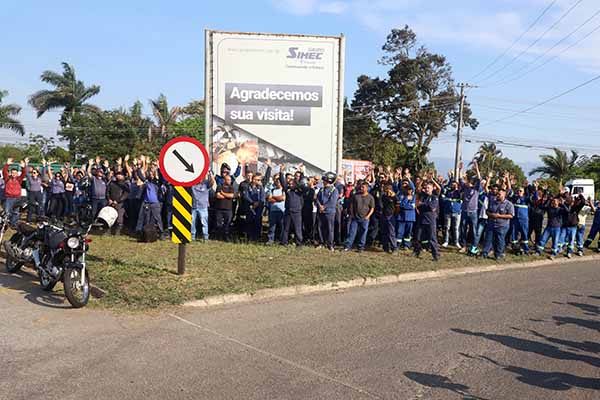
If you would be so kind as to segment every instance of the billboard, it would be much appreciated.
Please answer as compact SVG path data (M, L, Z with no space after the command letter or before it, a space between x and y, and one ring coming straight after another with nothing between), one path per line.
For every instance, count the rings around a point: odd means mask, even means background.
M366 179L373 172L374 166L373 162L361 160L343 159L342 162L342 170L346 177L347 182L352 182L354 183L359 180Z
M239 163L253 170L261 169L263 163L270 159L275 164L283 163L294 164L303 163L309 174L327 171L341 171L343 115L343 83L344 37L251 33L241 33L206 30L205 98L207 143L215 171L222 162L227 162L233 169Z

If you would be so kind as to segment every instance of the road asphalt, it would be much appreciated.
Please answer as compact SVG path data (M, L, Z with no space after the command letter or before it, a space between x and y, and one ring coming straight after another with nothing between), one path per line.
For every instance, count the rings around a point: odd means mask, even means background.
M0 275L0 399L414 399L600 399L600 264L596 261L561 265L559 260L555 265L531 269L484 273L444 279L372 287L213 308L180 308L148 314L128 314L88 309L72 310L61 295L42 292L29 274Z

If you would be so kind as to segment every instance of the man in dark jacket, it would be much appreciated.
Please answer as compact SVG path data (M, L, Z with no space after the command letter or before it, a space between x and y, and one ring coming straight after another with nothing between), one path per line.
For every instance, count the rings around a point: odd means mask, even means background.
M288 182L286 173L284 175L285 166L281 165L279 175L281 184L286 196L285 201L284 230L281 240L281 245L287 245L289 239L290 229L293 229L296 246L301 248L303 239L302 232L302 211L304 203L303 192L295 179L290 179L289 184Z
M324 186L317 195L316 203L318 210L320 229L320 245L325 246L330 250L334 250L334 229L338 203L339 199L339 193L334 184L336 177L334 174L329 173L323 176L323 184Z
M118 215L116 223L112 229L112 234L121 234L124 222L125 210L125 203L128 198L130 191L130 187L129 182L126 181L122 170L117 170L116 172L115 179L110 182L107 188L107 195L108 205L116 209Z
M433 183L427 182L424 186L423 192L418 195L416 204L417 214L417 221L415 233L415 241L414 256L419 257L421 251L424 246L429 246L431 250L434 262L439 260L439 250L437 238L437 217L439 210L439 197L433 194Z

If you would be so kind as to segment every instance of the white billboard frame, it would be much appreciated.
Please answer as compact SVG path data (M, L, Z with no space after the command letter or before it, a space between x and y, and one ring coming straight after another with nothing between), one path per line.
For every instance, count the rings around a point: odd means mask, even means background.
M213 112L214 108L213 99L214 90L213 85L214 80L213 61L213 36L215 33L225 35L264 37L289 38L309 39L313 38L324 39L333 39L338 41L338 54L337 87L333 86L336 90L337 94L337 127L333 133L336 145L336 159L334 163L337 173L341 175L342 169L343 145L344 97L345 44L345 36L342 34L338 36L314 35L290 34L285 34L254 32L236 32L205 29L205 97L205 143L211 158L211 165L216 168L219 167L213 164L217 161L212 159L213 155Z

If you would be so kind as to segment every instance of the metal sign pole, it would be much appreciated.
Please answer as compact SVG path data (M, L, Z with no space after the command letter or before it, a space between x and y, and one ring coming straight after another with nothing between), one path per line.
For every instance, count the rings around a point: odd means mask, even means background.
M178 246L178 275L184 275L185 273L185 266L186 248L186 244L181 242Z
M172 215L172 224L173 228L172 235L172 241L178 244L178 274L182 276L185 272L185 264L186 244L191 242L191 224L192 220L191 216L192 204L191 188L180 186L175 186L173 194Z

